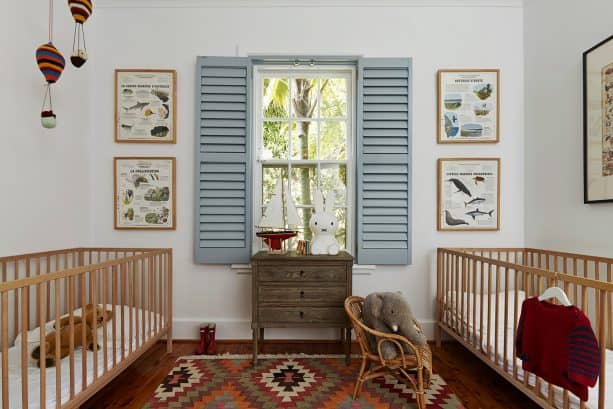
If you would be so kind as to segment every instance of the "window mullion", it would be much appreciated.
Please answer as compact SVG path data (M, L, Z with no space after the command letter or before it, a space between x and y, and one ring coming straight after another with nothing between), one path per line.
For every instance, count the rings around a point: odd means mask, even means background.
M287 190L286 194L288 194L290 199L292 199L292 187L291 183L292 179L292 157L291 159L293 145L292 142L292 93L293 89L292 85L293 81L292 73L290 72L288 76L288 88L289 92L288 105L288 116L287 120L288 124L288 142L287 163L288 179Z

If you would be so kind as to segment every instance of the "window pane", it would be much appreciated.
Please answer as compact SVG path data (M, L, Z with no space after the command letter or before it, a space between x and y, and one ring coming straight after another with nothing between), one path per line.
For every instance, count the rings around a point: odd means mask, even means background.
M275 187L280 177L282 177L282 183L285 184L287 183L287 166L264 166L262 172L262 205L267 205L271 198Z
M287 78L263 78L263 98L262 102L263 116L266 118L287 118L289 110L289 101L290 97L289 93L288 80Z
M288 127L287 122L281 122L267 121L263 123L263 128L262 132L264 141L263 146L264 144L261 154L261 159L265 160L270 159L287 159L287 154L289 141L288 132Z
M302 122L292 122L292 148L291 159L316 159L317 155L317 123L304 121Z
M311 204L312 195L315 190L317 185L316 176L316 165L299 165L293 164L291 172L291 191L295 204L302 205Z
M345 160L347 157L346 150L347 140L346 121L327 121L320 123L321 130L320 145L320 159L325 160Z
M325 118L346 117L347 113L347 79L323 79L321 87L321 117Z
M298 214L302 221L303 219L303 223L298 231L296 243L297 243L297 240L312 240L312 233L309 226L310 219L312 215L313 209L309 208L298 208Z
M294 78L292 84L292 113L293 117L302 118L316 118L318 115L317 103L318 93L318 80L314 78Z
M329 191L334 190L335 194L335 206L346 206L346 165L325 165L321 164L320 187L325 197Z
M335 208L335 214L337 218L338 222L338 228L335 236L339 244L339 247L343 249L346 248L346 208Z

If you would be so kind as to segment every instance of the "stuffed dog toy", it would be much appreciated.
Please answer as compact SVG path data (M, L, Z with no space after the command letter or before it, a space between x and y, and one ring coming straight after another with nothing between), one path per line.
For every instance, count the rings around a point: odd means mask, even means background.
M45 338L45 346L46 350L45 365L47 367L52 367L56 365L56 361L66 357L70 352L70 327L68 326L59 330L60 336L60 357L58 358L55 353L56 349L56 332L50 332ZM74 325L74 348L81 347L86 347L90 350L93 350L93 344L94 340L93 335L94 331L84 323L81 322ZM37 361L38 367L41 367L40 352L40 346L38 346L31 352L31 357ZM83 343L82 331L84 326L86 335L85 339L85 343Z
M105 321L109 321L113 319L113 314L111 310L105 310L99 305L95 306L96 314L97 325L94 325L94 304L87 304L84 309L84 311L81 316L73 316L73 318L75 325L82 322L84 316L86 325L92 328L101 326ZM62 317L59 322L59 329L68 326L70 323L70 317ZM57 330L58 328L57 324L54 324L54 328Z
M113 320L113 313L109 310L105 310L100 306L95 306L92 304L87 304L83 310L82 316L73 316L74 324L74 348L81 347L92 351L97 330L105 321ZM57 330L46 335L45 340L45 347L46 351L45 364L46 367L52 367L56 365L56 361L60 360L66 357L70 354L70 317L64 317L53 327ZM41 366L40 351L40 346L38 346L31 352L31 357L36 360L39 367ZM60 356L56 357L56 332L59 332L60 342ZM82 334L84 326L86 335L84 343ZM94 310L96 313L96 319L94 323Z

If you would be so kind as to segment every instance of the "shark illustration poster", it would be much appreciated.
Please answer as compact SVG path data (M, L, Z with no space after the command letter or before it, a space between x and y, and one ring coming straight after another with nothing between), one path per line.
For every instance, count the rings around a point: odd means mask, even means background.
M589 203L613 201L613 36L612 36L583 53L584 130L584 202Z
M497 231L500 227L500 158L443 158L438 160L438 218L437 225L439 231Z
M115 205L115 229L176 229L175 180L176 160L172 157L115 157L114 162L114 171L115 185L114 189Z
M438 143L495 143L499 141L499 69L482 69L460 70L445 69L438 71Z
M123 142L176 143L176 72L172 70L137 70L117 69L115 73L115 142Z

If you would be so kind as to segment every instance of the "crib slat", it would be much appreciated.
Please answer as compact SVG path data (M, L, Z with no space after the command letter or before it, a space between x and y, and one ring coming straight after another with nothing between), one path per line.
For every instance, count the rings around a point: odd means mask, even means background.
M484 271L486 267L484 263L481 263L480 268L480 297L479 332L479 350L483 350L483 335L484 313L485 310L484 305L484 278L485 276Z
M458 319L459 303L460 289L458 284L459 282L459 267L460 259L457 255L455 258L455 263L454 267L455 271L454 284L454 289L455 307L453 311L453 317L454 323L453 321L455 331L457 332L459 327ZM166 307L165 305L164 314L164 318L166 318ZM165 268L164 271L165 273Z
M513 318L513 340L517 339L518 313L519 291L519 277L520 271L515 269L514 282L514 295ZM517 362L516 355L517 357L516 348L516 342L512 343L513 352L513 356L512 360L513 366L513 378L517 380L518 375L517 370Z
M132 353L133 335L133 329L134 325L133 320L133 314L134 314L133 310L134 290L134 263L130 261L128 269L129 278L128 276L129 287L128 290L129 302L128 301L129 308L129 331L128 329L129 337L129 345L128 350L130 354Z
M111 294L112 300L112 315L113 317L111 326L112 334L112 346L113 364L114 368L117 364L117 350L116 345L117 333L116 335L117 319L116 307L117 301L117 269L118 265L116 264L111 266L112 272L112 280L111 278L112 286ZM115 259L117 259L117 254L115 254Z
M21 366L22 408L24 409L28 409L28 363L27 332L29 328L29 304L28 293L29 287L23 287L20 289L21 301Z
M125 347L126 343L125 336L125 310L128 305L127 300L127 262L123 262L121 265L120 276L121 299L120 310L120 336L121 342L120 346L121 352L121 360L123 361L125 358Z
M42 283L37 285L37 292L39 296L38 302L39 312L38 312L40 332L40 396L40 408L46 408L46 359L47 355L45 337L46 300L45 299L46 293L42 287L44 284Z
M508 318L509 296L509 276L510 272L508 268L504 267L504 319L503 317L504 326L503 343L504 341L503 352L503 366L506 373L508 366L508 327Z
M111 267L106 267L102 272L101 276L103 276L102 285L102 295L103 313L106 314L107 306L109 302L108 295L108 279L109 277L108 272ZM103 322L103 347L104 375L108 370L108 360L107 325L107 321L106 316Z
M56 409L59 409L61 406L62 397L61 390L61 365L60 358L61 360L60 349L61 344L60 339L60 328L59 324L60 320L60 307L59 303L60 297L60 293L59 280L54 280L54 291L55 333L55 340L56 344L55 353L56 366L55 364L56 372L55 382L56 388Z
M499 266L500 265L496 264L495 269L495 290L496 288L495 297L495 315L494 320L495 324L494 329L494 341L495 359L495 363L498 364L499 344L498 340L499 338L499 303L500 281Z
M69 368L70 388L69 386L70 399L73 399L75 395L75 370L74 347L75 334L74 321L75 300L76 294L75 277L71 276L69 279L69 305L68 309L69 315Z
M600 290L600 317L602 317L598 325L598 335L600 350L600 360L601 362L599 380L599 388L598 409L605 409L606 373L606 328L604 318L606 314L611 308L607 309L607 290Z
M97 277L99 270L93 270L90 274L90 284L91 282L90 292L91 296L90 301L93 306L93 328L91 329L93 341L93 373L92 382L96 381L98 377L98 345L97 341L98 317L97 311L98 301L98 290L97 285L98 281L98 277ZM83 349L85 355L86 348Z
M1 307L2 311L2 325L1 329L2 333L2 401L3 409L9 409L9 365L8 347L9 339L8 304L8 293L3 291L1 297L2 303Z
M86 325L81 325L81 335L82 357L81 361L82 363L82 379L81 390L85 390L87 383L87 370L86 347ZM86 273L84 273L79 276L81 289L80 293L81 297L81 317L83 320L85 316L86 296L86 288L85 284L86 278Z
M141 295L139 304L141 317L141 344L145 344L145 298L146 300L145 293L145 267L146 269L145 263L146 259L142 259L141 262L140 276L141 278Z
M494 270L494 265L490 263L488 274L488 302L487 309L488 313L486 334L485 334L487 341L487 354L489 358L491 351L491 336L492 307L492 274Z
M477 341L476 332L475 332L477 327L476 318L477 311L476 307L477 287L477 265L481 265L481 262L473 262L473 267L471 271L472 273L472 322L471 324L472 326L470 330L472 333L471 340L474 345Z
M608 324L608 347L613 350L613 314L608 310L607 318ZM607 267L607 282L612 283L612 264L608 262ZM607 300L609 308L613 308L613 301L611 291L607 295Z

